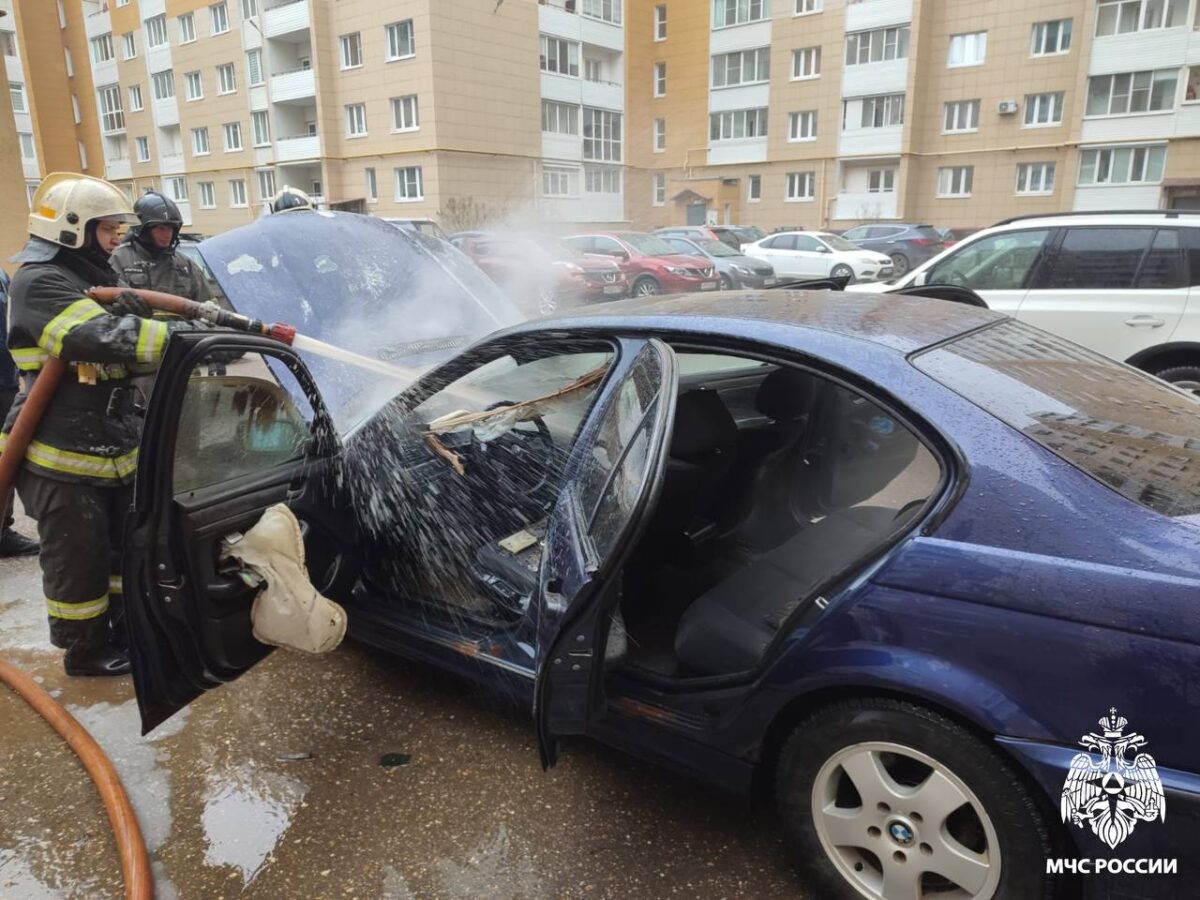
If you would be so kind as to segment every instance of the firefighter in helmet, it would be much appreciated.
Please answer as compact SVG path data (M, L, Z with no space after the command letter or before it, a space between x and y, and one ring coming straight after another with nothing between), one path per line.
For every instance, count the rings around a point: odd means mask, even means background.
M271 207L272 213L279 213L289 211L306 210L310 211L314 209L312 202L309 196L301 190L285 185L275 196L272 200Z
M135 229L131 229L124 242L112 254L111 265L123 282L132 288L145 288L181 296L202 303L213 299L206 279L199 266L185 255L177 252L179 233L183 223L179 208L173 201L160 193L151 191L138 198L133 208L139 223Z

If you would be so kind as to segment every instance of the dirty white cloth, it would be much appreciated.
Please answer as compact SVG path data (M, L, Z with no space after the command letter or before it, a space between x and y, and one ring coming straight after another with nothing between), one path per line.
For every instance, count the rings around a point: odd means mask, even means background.
M322 596L310 582L305 565L305 551L299 523L292 512L281 503L267 509L256 524L243 535L233 535L225 540L225 556L235 559L258 575L265 583L255 599L251 611L254 637L262 643L313 654L329 652L338 646L344 637L347 619L345 611L339 604Z

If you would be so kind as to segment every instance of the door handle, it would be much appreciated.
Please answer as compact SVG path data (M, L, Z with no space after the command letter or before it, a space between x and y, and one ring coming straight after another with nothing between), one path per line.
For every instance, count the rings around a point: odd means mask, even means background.
M1125 320L1126 325L1132 327L1158 328L1165 325L1165 321L1154 316L1148 315L1137 315Z

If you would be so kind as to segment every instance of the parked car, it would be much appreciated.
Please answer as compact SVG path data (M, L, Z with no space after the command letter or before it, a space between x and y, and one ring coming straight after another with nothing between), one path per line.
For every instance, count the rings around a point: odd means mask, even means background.
M839 236L825 232L792 231L774 234L743 247L745 255L770 263L780 279L848 278L853 283L888 279L892 272L892 262L886 255L861 248Z
M384 217L383 220L397 228L416 231L425 235L443 240L447 239L446 233L434 220L427 218L406 218Z
M937 230L942 240L943 249L947 249L962 240L978 231L980 229L970 228L939 228Z
M1200 214L1165 211L1141 213L1086 212L1018 217L977 232L916 269L897 283L900 287L942 283L961 285L977 292L991 308L1073 340L1093 350L1156 375L1187 390L1200 392Z
M630 294L637 296L665 293L682 293L705 290L714 290L720 287L720 281L715 267L707 257L680 254L660 237L640 232L616 231L575 235L565 238L566 243L583 253L604 256L617 260L630 284Z
M760 228L749 226L714 226L673 226L656 229L654 233L660 236L676 236L690 238L704 238L720 240L735 250L740 252L743 245L760 239L766 235Z
M304 525L308 573L319 592L345 604L352 636L513 698L532 712L543 763L554 764L561 736L587 734L729 790L774 796L788 853L808 875L811 896L1048 898L1067 885L1047 860L1109 858L1098 817L1122 815L1120 857L1181 860L1179 877L1131 877L1096 868L1086 886L1103 896L1192 898L1196 885L1183 871L1200 841L1200 730L1189 673L1200 671L1200 400L1001 313L918 297L736 291L635 301L502 329L453 351L354 429L339 428L341 383L334 363L268 340L229 332L178 333L170 339L145 422L124 574L134 682L144 730L151 730L201 693L239 677L271 651L251 635L255 588L221 563L230 534L247 532L271 504L286 503ZM272 217L211 239L202 251L239 311L266 320L301 320L316 339L394 341L393 319L426 328L420 347L388 350L401 363L480 317L487 291L453 290L459 253L435 256L411 242L317 216ZM232 349L270 361L250 380L202 376L206 355ZM279 267L229 266L233 260L277 256ZM395 291L398 271L409 271L417 290ZM434 289L440 318L421 317Z
M941 234L930 225L898 224L860 224L841 233L844 238L862 248L878 252L890 257L893 266L892 277L897 278L903 276L912 268L931 258L944 249Z
M702 256L708 258L718 271L723 289L772 287L778 282L774 269L770 264L743 255L723 241L701 237L690 238L663 234L663 240L674 248L676 252L692 256Z

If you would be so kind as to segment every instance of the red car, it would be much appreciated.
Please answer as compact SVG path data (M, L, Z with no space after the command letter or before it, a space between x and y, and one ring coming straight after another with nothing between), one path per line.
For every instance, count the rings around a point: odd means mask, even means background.
M719 275L711 261L706 258L681 254L660 238L650 234L628 231L614 232L599 232L575 235L564 239L566 243L583 253L610 257L617 260L631 285L631 295L638 296L665 293L683 293L718 289L720 285Z

